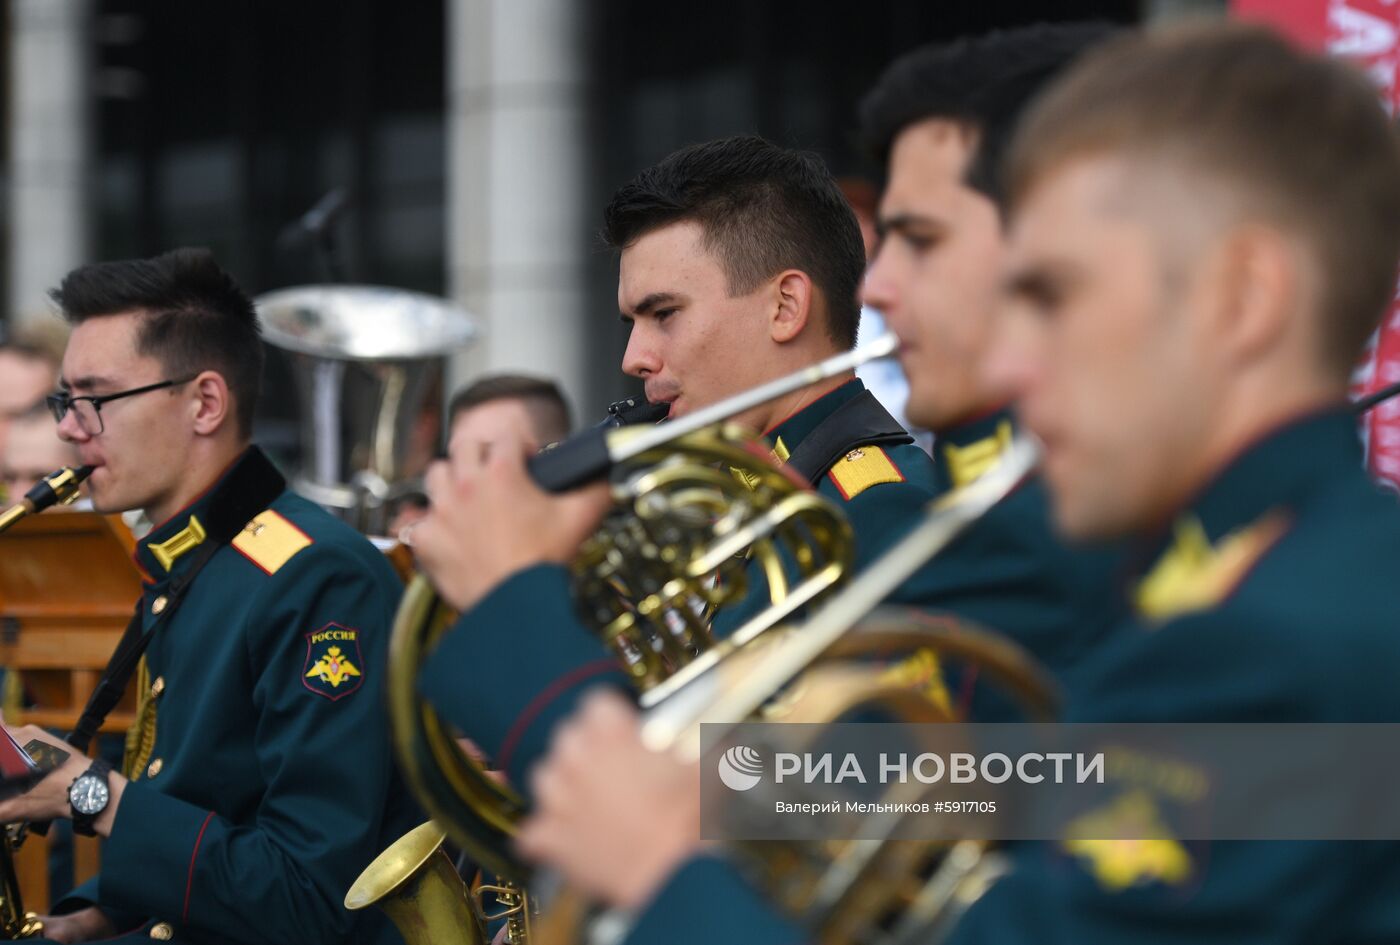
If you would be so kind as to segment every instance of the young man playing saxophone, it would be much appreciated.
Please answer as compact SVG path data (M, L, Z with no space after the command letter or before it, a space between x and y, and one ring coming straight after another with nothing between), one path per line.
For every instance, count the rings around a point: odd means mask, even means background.
M120 773L77 752L24 795L0 803L0 822L73 819L75 831L105 837L102 870L45 916L45 935L62 942L120 939L258 945L269 941L323 943L399 941L387 919L379 913L350 914L342 906L345 889L380 850L422 819L394 769L382 703L388 632L402 587L388 564L364 537L287 489L284 479L250 439L263 356L253 303L205 250L179 250L151 259L93 264L70 272L53 295L73 329L63 358L61 390L48 399L62 436L94 470L87 482L94 508L106 513L141 508L156 525L133 552L144 589L120 653L140 654L145 671L134 748ZM32 725L12 733L21 745L38 738L63 750L63 744ZM80 725L90 737L100 720L85 715ZM114 674L118 683L138 685L129 672Z

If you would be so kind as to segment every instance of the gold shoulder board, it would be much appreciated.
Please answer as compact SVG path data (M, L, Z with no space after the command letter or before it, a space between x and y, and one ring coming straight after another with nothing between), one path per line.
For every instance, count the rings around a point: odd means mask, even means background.
M874 446L863 446L852 450L834 464L828 473L845 500L850 500L872 486L884 483L904 482L905 478L882 448Z
M232 546L268 574L272 575L301 550L313 544L313 540L287 519L269 508L252 519L234 539Z

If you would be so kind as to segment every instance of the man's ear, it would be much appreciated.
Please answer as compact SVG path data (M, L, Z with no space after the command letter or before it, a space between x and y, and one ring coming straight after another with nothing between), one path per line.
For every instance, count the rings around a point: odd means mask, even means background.
M1290 329L1290 323L1296 316L1296 305L1302 285L1302 256L1286 236L1274 229L1262 226L1239 227L1226 236L1219 247L1214 265L1215 301L1212 326L1223 351L1243 361L1275 344Z
M195 434L206 436L215 434L227 424L235 422L233 400L225 378L216 371L203 371L189 384L193 395L191 402Z
M784 271L777 276L773 283L775 305L770 318L770 336L774 342L782 344L791 342L801 336L811 318L814 299L814 288L810 277L804 272L795 269Z

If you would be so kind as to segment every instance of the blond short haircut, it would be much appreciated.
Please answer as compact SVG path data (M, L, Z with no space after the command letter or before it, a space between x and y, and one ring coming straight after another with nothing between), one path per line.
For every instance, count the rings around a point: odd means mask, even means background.
M1251 221L1276 226L1301 239L1321 279L1316 305L1325 362L1339 373L1349 371L1394 294L1400 247L1400 137L1379 103L1378 94L1358 71L1341 63L1298 51L1268 29L1237 24L1193 24L1119 39L1089 53L1036 104L1019 127L1003 170L1012 210L1038 182L1070 161L1106 154L1182 171L1184 178L1227 188Z

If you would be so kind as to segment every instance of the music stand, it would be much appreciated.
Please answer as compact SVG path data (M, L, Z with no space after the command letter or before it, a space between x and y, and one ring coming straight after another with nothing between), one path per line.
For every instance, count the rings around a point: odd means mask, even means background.
M58 509L25 519L0 536L0 664L18 673L33 704L5 717L9 725L32 724L65 731L71 730L124 630L141 589L141 575L132 556L135 540L120 518L90 512ZM16 857L15 864L29 906L42 912L49 906L47 839L33 836ZM80 882L97 873L99 854L95 839L74 838L74 882ZM134 722L134 692L114 711L101 728L105 732L122 732Z

